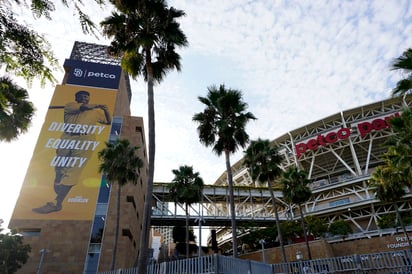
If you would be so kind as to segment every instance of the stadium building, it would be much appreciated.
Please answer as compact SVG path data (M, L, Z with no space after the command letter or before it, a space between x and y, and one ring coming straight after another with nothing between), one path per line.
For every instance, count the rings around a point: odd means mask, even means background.
M313 215L320 217L330 224L337 220L343 220L349 224L354 232L346 237L328 237L329 243L365 239L370 239L398 233L398 229L380 229L377 222L383 215L396 213L394 205L382 203L375 196L375 192L367 185L373 171L382 163L382 154L388 150L382 145L393 132L387 120L392 117L400 115L404 107L412 107L412 96L392 98L340 112L289 132L271 141L272 144L278 146L280 155L282 159L281 167L284 171L291 166L296 166L306 171L311 182L310 186L313 193L312 197L304 206L304 216ZM346 255L345 252L353 254L387 251L399 248L407 248L406 239L388 239L388 244L370 244L365 247L354 245L358 250L342 248L335 256ZM258 186L256 182L252 182L250 175L244 166L243 159L232 166L235 187L240 186ZM297 205L290 205L283 201L281 191L276 191L276 197L281 220L295 220L300 218ZM232 250L230 232L225 228L216 228L219 247L224 251ZM408 188L405 197L399 197L398 206L403 215L409 214L412 209L412 193ZM227 185L226 171L215 181L215 185ZM268 203L266 207L272 207L272 203ZM228 210L226 206L221 210Z
M9 229L15 229L24 236L24 242L30 244L31 248L30 258L17 273L95 273L109 270L112 259L116 219L117 183L111 185L98 170L99 163L98 152L105 148L105 142L117 140L117 138L128 139L132 145L139 147L138 154L145 164L140 170L140 179L136 185L128 184L122 187L120 200L121 208L120 224L115 269L132 267L138 258L143 219L144 203L146 190L147 164L143 119L139 117L132 117L130 112L131 92L128 75L123 72L120 66L120 60L107 55L105 46L75 42L70 58L64 61L65 74L61 85L57 85L53 96L16 204L9 225ZM80 103L90 104L87 110L83 108L80 112L74 108Z

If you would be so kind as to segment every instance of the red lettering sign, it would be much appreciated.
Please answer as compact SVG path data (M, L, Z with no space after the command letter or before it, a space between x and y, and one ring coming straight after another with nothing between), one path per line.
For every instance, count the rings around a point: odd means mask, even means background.
M326 146L326 145L335 143L341 140L347 139L350 135L350 128L342 128L335 132L330 132L325 135L320 134L315 138L311 139L306 142L299 143L295 145L295 151L298 158L305 153L308 149L313 151L317 149L321 146ZM371 121L362 122L357 125L358 130L359 134L362 138L372 131L374 130L377 131L385 129L390 127L389 120L395 117L400 117L399 112L394 114L383 118L378 118Z
M380 118L373 120L370 122L364 122L360 123L357 125L359 134L363 138L367 134L374 130L378 131L387 128L391 127L390 126L389 120L393 118L394 117L400 117L399 113L395 113L394 115L388 116L384 118L385 119Z
M335 132L330 132L325 135L320 134L315 138L309 140L305 143L300 143L295 145L296 156L298 157L298 158L308 150L315 150L320 146L326 146L327 144L334 143L340 140L347 139L350 135L350 129L348 128L342 128Z

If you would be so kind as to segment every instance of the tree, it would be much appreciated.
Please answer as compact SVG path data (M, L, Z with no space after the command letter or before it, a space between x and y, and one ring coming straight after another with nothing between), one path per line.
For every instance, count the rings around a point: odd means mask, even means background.
M232 234L233 252L233 256L237 258L236 216L234 203L233 182L233 177L230 162L230 154L236 152L239 147L245 148L249 140L249 136L246 132L246 125L249 121L257 118L250 112L246 112L247 104L242 99L242 92L234 89L227 89L223 84L218 87L214 86L208 87L208 93L206 97L198 97L199 101L206 106L203 112L198 113L193 116L193 121L199 124L197 128L199 136L200 142L206 146L212 146L212 150L219 156L223 154L225 155L228 184L229 188Z
M412 108L404 108L402 114L398 117L394 117L389 120L392 129L395 134L389 137L385 142L385 144L388 148L388 152L383 156L383 160L389 165L397 169L397 172L404 178L402 179L406 186L411 187L412 185Z
M143 166L143 162L137 154L138 147L130 145L129 141L125 139L119 139L112 143L106 143L106 148L98 152L98 158L102 161L99 167L99 172L103 172L107 178L110 184L117 183L117 194L116 217L116 222L114 240L114 244L111 263L110 270L114 270L116 258L118 236L119 232L120 214L121 188L129 182L136 184L140 175L139 169Z
M330 224L328 231L333 235L340 235L344 238L345 237L349 234L352 233L352 229L349 224L349 223L341 219L339 219Z
M19 269L27 262L31 248L29 244L23 244L23 236L17 234L15 230L10 231L12 232L4 233L0 233L0 273L10 274L15 273ZM3 220L0 219L0 232L4 231L1 227Z
M0 14L0 68L4 68L6 73L10 73L23 78L30 83L35 78L40 79L43 86L47 80L55 84L56 80L52 73L54 69L58 69L58 63L52 52L51 48L46 38L23 24L19 23L13 12L13 4L20 5L29 6L35 19L43 17L52 21L52 14L55 10L55 6L53 2L48 0L40 0L24 1L16 0L6 1L1 1ZM72 8L78 16L80 24L84 33L95 33L96 27L88 15L82 11L83 0L74 0L70 1L64 0L60 0L66 8ZM97 4L101 5L105 4L105 0L94 0Z
M36 0L28 1L12 0L1 1L0 14L0 70L8 74L23 78L30 85L34 79L39 79L42 86L48 81L52 83L57 82L53 75L53 70L59 69L57 61L46 38L18 21L13 12L13 5L22 5L29 6L35 18L45 17L51 21L51 14L55 9L54 2L47 0ZM27 91L20 87L12 83L8 77L0 76L0 116L0 141L10 141L16 138L22 133L26 132L30 121L34 113L31 103L27 100ZM75 0L71 1L63 0L61 2L67 7L73 7L77 14L84 33L93 33L96 27L87 14L81 10L82 0ZM105 0L93 0L98 4L103 5ZM14 112L8 112L14 108L19 108ZM16 124L11 124L11 122L16 122Z
M169 187L169 191L171 195L172 199L175 203L185 203L186 225L186 236L185 240L186 246L186 257L189 258L189 206L192 204L197 203L201 201L202 194L202 190L204 185L203 179L199 175L199 173L193 171L193 167L185 165L179 167L179 169L172 170L174 177Z
M277 177L279 177L282 172L279 166L281 162L281 159L278 153L278 147L271 147L269 140L264 140L260 139L251 142L245 153L244 162L245 165L248 169L250 174L253 181L258 180L258 182L263 183L267 182L268 187L271 195L272 204L274 209L278 236L281 249L283 262L287 262L283 241L282 235L280 227L280 222L278 213L278 209L273 189L272 184Z
M32 117L34 114L34 108L31 102L27 100L28 98L28 94L26 90L17 86L7 77L0 77L0 141L10 141L16 138L21 134L27 131L29 125Z
M325 235L328 229L326 222L322 219L318 217L313 215L308 215L310 216L306 216L305 221L307 226L307 230L309 234L311 234L315 237L321 237Z
M383 164L374 171L371 177L370 186L375 188L377 198L383 202L390 203L394 205L396 213L396 218L403 230L406 238L408 241L410 249L412 250L412 244L410 240L399 210L397 202L406 194L405 187L411 187L412 183L412 139L412 112L410 108L405 108L400 117L395 117L389 120L389 122L392 127L394 134L385 141L388 151L382 155ZM406 57L411 55L407 54Z
M396 86L392 91L392 96L395 96L399 95L401 96L409 93L412 88L412 48L409 48L403 52L401 56L400 56L394 60L391 66L391 70L400 70L405 73L405 78L397 82Z
M176 249L179 254L192 254L196 249L196 245L194 244L187 244L192 241L196 241L196 237L193 230L189 227L178 226L174 226L172 230L172 234L173 242L176 243ZM187 236L188 238L189 241L187 241Z
M307 248L308 255L309 259L313 259L312 258L308 241L307 232L302 208L302 204L308 201L311 197L312 193L308 185L311 181L307 178L307 174L304 170L299 170L294 166L290 166L282 175L281 182L283 185L283 195L286 202L291 203L297 204L299 209L300 214L301 224Z
M281 223L281 229L282 235L286 238L288 243L291 244L293 239L295 237L303 234L303 230L302 227L297 221L293 220L288 220Z
M391 203L395 207L396 219L400 224L406 238L408 242L410 248L412 251L412 244L409 238L407 231L403 222L400 214L399 209L397 202L406 194L405 188L405 182L403 178L401 173L397 170L387 158L386 165L382 165L377 167L373 173L369 182L369 185L375 189L375 194L378 199L383 202L387 203Z
M183 11L167 6L164 0L126 1L109 0L118 9L100 23L103 29L103 34L112 40L108 53L122 57L122 68L134 78L143 75L148 87L148 137L149 141L147 190L143 228L144 232L141 238L139 265L139 273L143 274L147 266L148 249L150 230L151 209L155 156L155 129L154 96L153 88L155 81L160 83L166 74L173 69L180 71L181 67L179 54L175 51L176 47L183 47L188 45L186 36L182 31L177 20L186 14Z

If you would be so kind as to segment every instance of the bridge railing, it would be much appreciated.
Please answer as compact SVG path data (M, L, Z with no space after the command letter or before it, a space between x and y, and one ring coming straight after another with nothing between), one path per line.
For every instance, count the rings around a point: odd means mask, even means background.
M412 252L408 250L378 253L357 255L318 259L275 264L267 264L260 262L249 260L239 259L231 257L218 255L212 255L172 261L149 264L147 274L250 274L327 274L338 273L347 274L351 273L386 274L412 273ZM100 274L137 274L137 268L131 268L129 269L119 269L114 271L100 272Z

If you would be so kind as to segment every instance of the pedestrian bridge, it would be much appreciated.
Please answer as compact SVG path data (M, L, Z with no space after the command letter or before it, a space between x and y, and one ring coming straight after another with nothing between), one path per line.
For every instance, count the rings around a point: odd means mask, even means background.
M271 195L268 189L263 187L260 188L243 186L234 186L234 196L236 212L236 219L238 224L246 223L250 224L252 223L262 225L275 223ZM190 206L189 219L190 226L198 225L201 218L207 226L231 226L229 206L229 186L205 185L203 189L201 203ZM153 191L154 207L151 219L151 224L155 226L170 226L185 225L185 217L184 205L177 204L176 208L169 192L169 183L155 183ZM281 219L286 219L286 213L282 208L287 208L285 203L282 200L282 191L274 191L274 195L280 208L279 214Z

